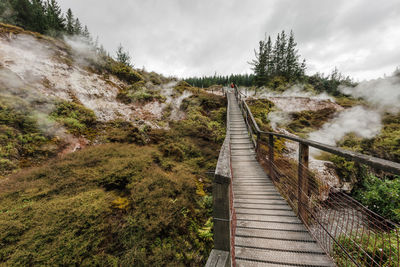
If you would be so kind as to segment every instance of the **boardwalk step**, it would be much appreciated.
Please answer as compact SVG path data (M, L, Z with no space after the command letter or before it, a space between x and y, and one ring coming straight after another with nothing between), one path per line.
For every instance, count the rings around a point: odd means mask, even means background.
M263 229L279 230L290 231L307 232L306 228L301 224L286 223L280 222L257 221L251 220L237 220L237 227L249 227Z
M258 203L241 203L235 202L234 205L235 209L241 208L256 209L275 210L273 209L280 210L288 210L292 211L291 207L285 203L280 204L276 204Z
M266 192L276 192L275 186L271 184L269 185L248 185L238 184L234 184L234 188L235 192L242 191L249 191L253 192L257 191Z
M239 208L235 207L235 210L236 214L241 214L256 215L260 215L275 216L296 217L292 210L281 210L277 208L273 209L255 209L243 208Z
M267 215L247 214L240 214L236 213L237 219L243 219L256 221L275 222L293 223L297 224L301 224L301 222L297 217L281 216Z
M292 231L283 230L269 229L264 229L248 227L236 227L236 236L247 237L253 237L266 239L283 240L294 241L307 242L316 243L311 237L308 232ZM304 244L307 245L309 244Z
M305 251L294 252L290 251L280 251L275 249L273 250L254 248L243 247L235 246L235 255L237 259L258 261L260 262L264 262L265 266L270 263L279 264L287 264L296 266L334 266L327 256L321 254L309 253L304 253ZM293 244L287 245L292 246Z

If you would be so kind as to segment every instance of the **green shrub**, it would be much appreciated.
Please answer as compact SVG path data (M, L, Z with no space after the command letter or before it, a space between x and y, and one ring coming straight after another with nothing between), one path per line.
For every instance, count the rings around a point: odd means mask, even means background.
M165 97L161 95L159 91L152 90L148 90L145 86L143 81L140 81L133 84L127 88L121 89L118 94L117 97L118 100L126 104L137 102L145 103L157 100L160 102L165 102L166 98Z
M113 121L107 122L101 136L104 142L123 143L133 143L142 145L146 144L146 139L147 131L141 131L138 127L134 125L130 122L122 120L115 120Z
M276 76L272 78L271 81L268 82L267 86L275 91L282 92L289 88L289 83L287 82L285 77L281 76Z
M115 60L109 60L106 66L109 71L116 76L122 80L123 80L131 84L135 83L139 81L143 80L143 77L137 72L132 69L133 68L122 63L114 61Z
M159 74L155 73L156 72L153 72L149 73L149 79L153 84L158 85L159 85L163 82Z
M257 100L250 100L247 102L250 109L257 123L261 130L268 131L272 130L271 129L270 124L269 126L268 113L272 111L274 106L273 102L270 101L266 99L259 99Z
M389 114L385 114L382 121L383 123L383 128L380 134L371 139L366 139L362 141L361 146L364 152L379 157L398 162L400 162L400 113L395 115Z
M352 236L341 235L337 238L340 244L355 261L363 266L374 266L374 262L382 264L378 265L387 267L396 265L391 265L399 262L398 241L397 232L398 234L399 229L390 232L382 233L372 231L369 233L357 233L350 235ZM333 243L333 258L338 266L356 266L347 256L337 243ZM363 246L361 251L359 245ZM365 253L369 254L368 258ZM392 258L388 258L390 254ZM383 239L383 234L386 237Z
M97 118L93 111L87 108L80 104L72 102L65 101L61 101L56 104L56 108L50 115L53 119L61 123L72 133L76 135L80 135L89 134L90 130L94 128L97 122Z
M366 206L371 210L384 217L398 223L400 222L400 177L396 177L393 179L381 179L371 174L369 174L362 178L361 182L354 191L352 195L359 201Z
M194 88L191 85L184 81L179 81L174 88L178 93L179 94L181 94L186 90L190 91Z
M306 111L294 112L290 114L291 120L289 124L286 127L289 131L295 134L305 134L318 129L321 128L324 123L333 118L336 111L334 108L325 108L320 110L314 111Z
M29 114L29 111L18 111L5 105L0 102L0 177L4 175L8 174L21 167L27 167L41 162L42 161L55 154L59 144L57 140L53 140L52 137L40 130L37 121L35 117Z

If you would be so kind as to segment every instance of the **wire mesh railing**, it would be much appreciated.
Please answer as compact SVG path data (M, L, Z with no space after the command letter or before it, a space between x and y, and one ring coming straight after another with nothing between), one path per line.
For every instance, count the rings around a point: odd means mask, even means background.
M281 194L285 198L309 231L326 253L332 257L338 266L400 266L399 231L399 226L375 213L345 193L331 186L309 168L309 146L344 157L355 162L396 174L400 174L400 164L352 152L291 136L276 133L262 132L258 127L249 108L238 90L234 91L239 102L249 133L257 152L257 158ZM298 160L293 159L276 152L274 144L278 137L298 143Z

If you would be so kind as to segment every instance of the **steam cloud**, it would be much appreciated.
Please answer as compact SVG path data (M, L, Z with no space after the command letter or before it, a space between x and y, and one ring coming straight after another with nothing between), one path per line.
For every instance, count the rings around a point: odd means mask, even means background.
M400 74L398 73L391 76L362 82L353 88L346 87L340 88L341 92L352 96L358 98L362 98L369 102L372 107L382 112L387 112L395 114L400 112Z
M378 134L382 128L381 121L381 116L379 112L373 110L369 110L361 106L356 106L346 110L338 114L338 116L331 121L323 125L321 129L315 132L310 133L309 139L312 140L331 145L336 145L336 142L342 139L346 134L350 133L354 133L359 136L365 138L371 138Z
M282 125L286 124L290 122L290 117L288 113L283 111L273 111L268 114L268 119L272 128L274 131L278 131L278 127Z
M260 92L260 97L306 97L311 99L320 100L330 100L330 101L334 102L334 98L326 93L316 94L314 92L310 91L306 91L304 90L304 86L297 84L291 87L283 92L278 92L265 89Z
M85 66L89 65L89 61L93 62L102 63L101 60L96 52L96 48L93 45L89 44L87 40L80 36L64 36L64 40L72 49L75 62Z

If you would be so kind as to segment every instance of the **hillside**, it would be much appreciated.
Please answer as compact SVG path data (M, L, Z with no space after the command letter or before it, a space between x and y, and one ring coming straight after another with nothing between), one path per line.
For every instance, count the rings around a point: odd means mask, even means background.
M95 265L178 266L196 266L204 264L212 245L211 218L210 178L205 175L208 170L215 168L219 148L223 140L226 103L222 97L157 74L133 69L94 52L80 40L66 39L65 42L5 24L0 24L0 162L0 266L49 265L57 264L91 266Z

